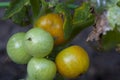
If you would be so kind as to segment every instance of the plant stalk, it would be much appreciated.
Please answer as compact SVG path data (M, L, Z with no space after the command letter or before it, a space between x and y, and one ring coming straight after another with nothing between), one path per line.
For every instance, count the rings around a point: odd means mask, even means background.
M8 7L10 4L10 2L0 2L0 8L3 7Z

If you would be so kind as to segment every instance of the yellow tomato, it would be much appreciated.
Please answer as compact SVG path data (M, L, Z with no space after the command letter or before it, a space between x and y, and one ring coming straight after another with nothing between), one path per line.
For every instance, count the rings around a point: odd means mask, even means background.
M49 14L43 16L39 18L38 19L35 23L35 27L39 27L42 28L47 31L54 37L55 41L55 45L57 45L61 44L65 42L63 28L63 21L62 17L58 14L53 13L49 13Z
M59 73L65 77L70 78L74 78L80 75L81 74L85 73L88 69L89 65L89 58L87 53L84 49L79 46L75 45L76 46L72 46L67 48L63 50L56 56L56 61L55 59L56 63Z

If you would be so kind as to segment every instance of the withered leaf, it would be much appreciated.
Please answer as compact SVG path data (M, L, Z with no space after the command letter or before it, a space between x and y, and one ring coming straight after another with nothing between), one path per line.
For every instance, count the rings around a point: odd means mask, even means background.
M102 13L104 14L98 15L96 17L96 21L94 27L93 25L93 29L88 36L87 40L85 41L94 41L92 40L98 41L100 39L100 35L103 34L107 33L105 32L111 29L110 28L106 15L106 13Z

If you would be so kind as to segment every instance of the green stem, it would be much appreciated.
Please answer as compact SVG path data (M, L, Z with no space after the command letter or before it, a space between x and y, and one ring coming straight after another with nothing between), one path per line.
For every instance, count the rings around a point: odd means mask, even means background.
M34 22L37 18L39 13L41 3L40 0L33 0L35 1L31 0L30 1L31 5L33 14Z
M42 5L41 10L39 14L39 17L45 14L48 8L48 5L46 1L45 0L41 0Z
M0 2L0 7L8 7L10 3L11 2Z

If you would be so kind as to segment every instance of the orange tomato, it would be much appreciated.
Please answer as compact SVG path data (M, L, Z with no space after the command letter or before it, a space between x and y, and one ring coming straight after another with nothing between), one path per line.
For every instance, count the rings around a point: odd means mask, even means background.
M74 78L80 75L81 74L85 73L88 69L89 65L89 58L86 51L82 48L79 46L75 46L77 45L73 46L67 48L63 50L56 56L56 60L55 60L58 70L59 73L65 77L70 78Z
M62 17L58 14L53 13L49 13L49 14L43 16L39 18L38 19L35 23L35 27L39 27L42 28L47 31L54 37L55 41L55 45L57 45L61 44L65 42L64 36L63 25L63 21Z

